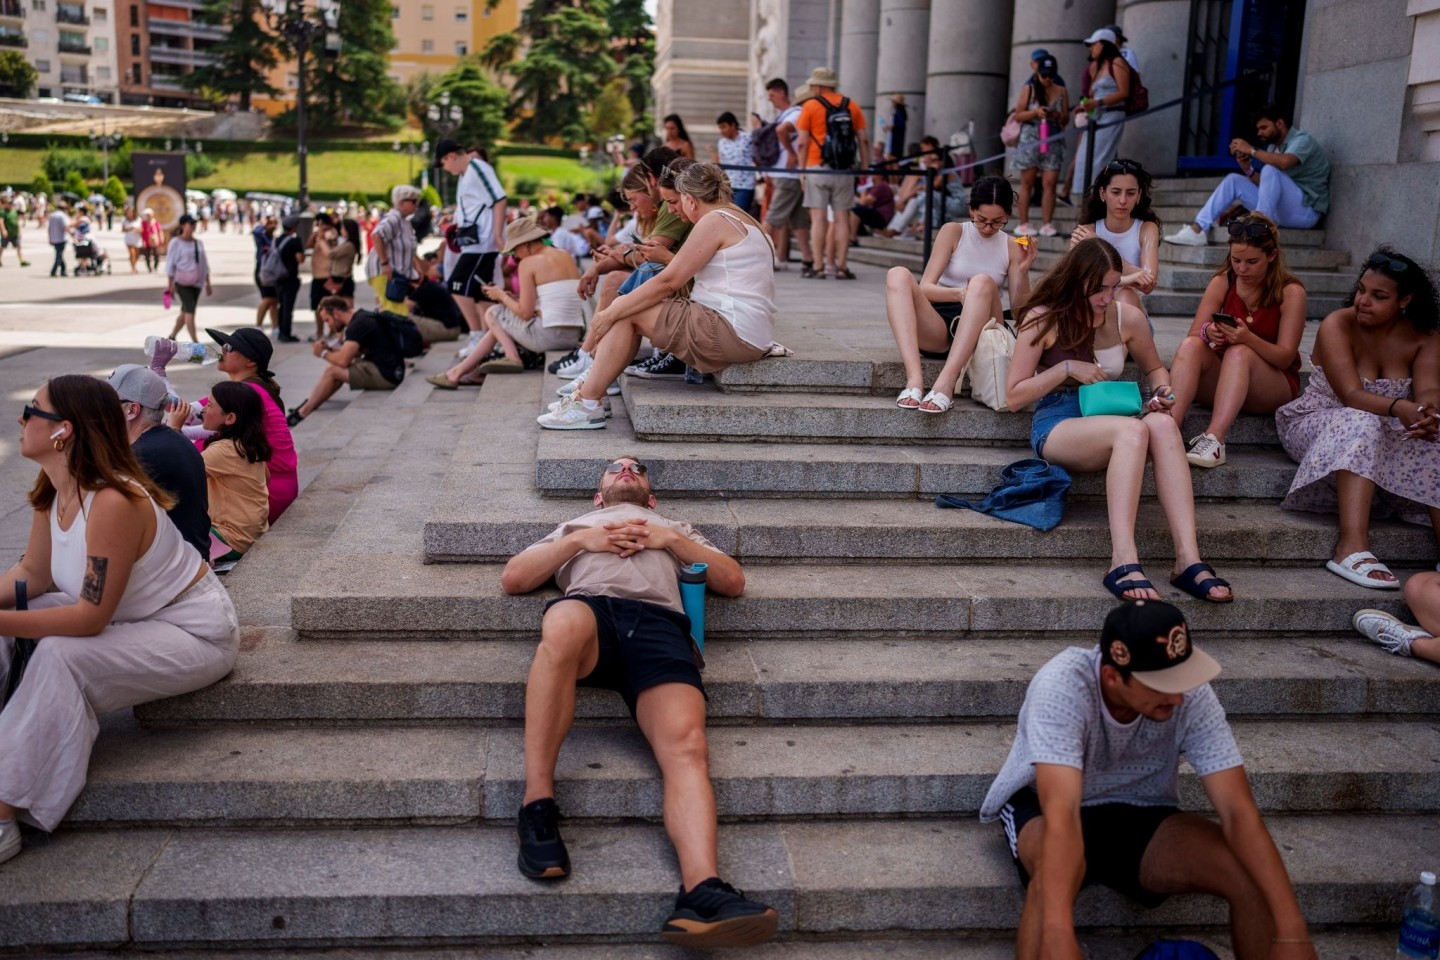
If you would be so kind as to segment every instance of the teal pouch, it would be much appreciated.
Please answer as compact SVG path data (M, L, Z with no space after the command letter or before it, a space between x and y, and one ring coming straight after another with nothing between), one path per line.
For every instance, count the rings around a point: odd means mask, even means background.
M1079 388L1078 395L1082 416L1097 416L1106 415L1131 417L1140 415L1142 411L1142 402L1138 383L1134 381L1104 381L1083 385Z

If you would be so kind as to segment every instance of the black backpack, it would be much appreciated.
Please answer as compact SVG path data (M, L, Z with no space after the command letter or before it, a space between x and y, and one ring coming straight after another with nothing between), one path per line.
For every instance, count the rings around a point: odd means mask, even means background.
M755 166L770 168L778 165L782 153L777 133L778 121L771 121L750 132L751 156Z
M850 100L843 96L838 106L832 104L822 95L819 100L826 113L826 137L821 147L821 161L830 168L838 170L855 168L858 152L858 146L852 117L849 108Z
M424 353L425 345L417 325L408 317L387 311L382 311L377 314L382 325L387 329L396 348L402 357L409 359L420 356Z

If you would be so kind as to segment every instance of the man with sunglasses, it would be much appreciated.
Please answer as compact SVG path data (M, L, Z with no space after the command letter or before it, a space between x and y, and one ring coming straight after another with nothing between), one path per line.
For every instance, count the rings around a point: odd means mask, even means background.
M1164 240L1178 245L1206 246L1209 228L1238 202L1251 212L1264 214L1282 228L1311 229L1329 209L1329 160L1308 132L1291 127L1289 113L1269 103L1257 113L1256 124L1257 137L1264 146L1261 150L1242 138L1233 139L1228 147L1240 167L1241 173L1227 175L1212 193L1192 224L1182 226Z
M570 874L570 860L558 829L559 811L553 796L557 755L575 717L575 686L594 686L618 691L649 742L662 774L665 828L677 852L682 883L675 907L661 929L664 940L687 947L749 946L769 940L777 928L777 911L751 900L718 878L716 806L708 771L702 662L681 604L677 575L682 564L708 563L708 588L726 596L740 596L746 581L740 566L684 522L660 516L644 463L626 455L607 465L599 480L593 511L565 524L509 561L500 581L507 594L526 594L553 579L563 596L548 603L541 623L541 638L527 681L525 712L525 794L518 818L520 872L535 880L561 880Z

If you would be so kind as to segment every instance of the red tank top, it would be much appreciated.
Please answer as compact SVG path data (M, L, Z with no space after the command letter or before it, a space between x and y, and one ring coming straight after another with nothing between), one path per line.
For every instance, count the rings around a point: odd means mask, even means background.
M1233 275L1231 275L1222 307L1223 312L1246 324L1254 334L1272 344L1278 341L1281 314L1279 306L1260 307L1252 311L1246 305L1238 293ZM1298 352L1284 372L1291 385L1293 395L1298 395L1300 360Z

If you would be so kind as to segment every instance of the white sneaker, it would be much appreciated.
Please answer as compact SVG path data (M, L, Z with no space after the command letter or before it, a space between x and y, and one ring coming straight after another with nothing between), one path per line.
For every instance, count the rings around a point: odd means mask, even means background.
M593 357L583 351L578 351L575 359L569 363L561 365L556 371L556 375L561 379L572 380L585 374L593 364Z
M478 331L471 331L468 336L467 342L465 346L456 351L456 359L464 359L470 355L478 345L485 333Z
M602 399L601 405L607 419L613 417L613 412L611 400L607 396ZM562 398L550 403L547 408L549 412L556 413L566 403L568 398Z
M1395 655L1407 657L1412 656L1411 644L1416 639L1428 637L1428 633L1419 627L1408 625L1389 613L1374 609L1363 609L1356 612L1352 619L1353 625L1358 632L1379 645L1388 652Z
M1190 441L1187 447L1187 460L1192 465L1204 468L1212 468L1226 464L1226 456L1225 445L1217 440L1214 436L1208 433L1203 433Z
M1013 232L1015 236L1021 236L1028 237L1037 235L1035 229L1027 223L1016 225Z
M556 430L603 429L606 425L606 415L603 405L598 404L593 408L588 408L583 400L576 397L562 399L560 409L537 416L537 422L542 428Z
M1164 237L1165 241L1174 244L1186 246L1204 247L1209 243L1204 232L1197 232L1188 225L1182 225L1174 234Z
M19 826L17 821L12 821L0 828L0 863L10 860L20 853L22 844Z
M556 395L563 397L569 396L576 393L584 382L586 377L582 376L575 379L556 388ZM621 387L618 380L611 383L607 388L606 396L618 396L621 392Z

